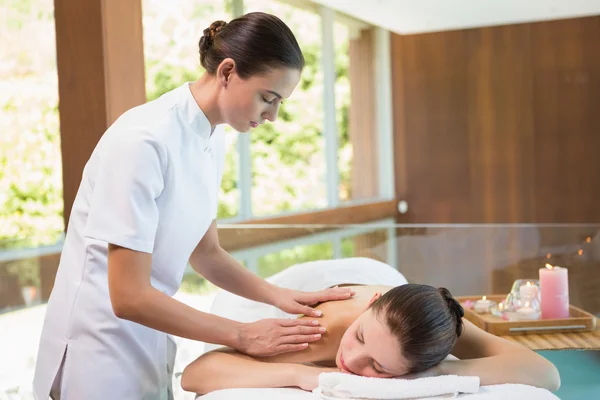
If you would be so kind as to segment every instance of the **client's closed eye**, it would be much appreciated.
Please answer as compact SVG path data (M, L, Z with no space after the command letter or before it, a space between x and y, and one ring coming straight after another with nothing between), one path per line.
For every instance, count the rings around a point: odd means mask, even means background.
M356 337L359 342L364 344L364 340L361 337L359 333L359 331L357 328L356 333Z
M376 367L376 364L373 360L372 365L372 367L375 372L382 375L388 374L386 372L382 371Z
M375 373L382 375L388 374L379 368L376 365L376 363L372 358L371 363L371 367ZM364 338L361 332L360 333L360 329L357 329L356 332L356 337L359 342L363 344L364 344Z

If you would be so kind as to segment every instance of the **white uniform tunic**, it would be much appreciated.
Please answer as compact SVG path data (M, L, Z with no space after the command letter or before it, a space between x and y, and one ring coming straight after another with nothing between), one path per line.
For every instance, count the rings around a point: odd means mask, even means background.
M34 392L37 399L46 400L65 354L62 382L62 399L166 399L170 378L167 372L167 334L115 316L110 303L107 276L107 251L108 243L152 254L151 285L171 297L177 291L191 253L206 232L217 212L217 197L224 166L225 149L224 132L219 126L212 135L210 123L195 101L187 83L155 100L127 111L103 135L84 170L81 184L75 199L53 291L49 300L39 350L34 381Z

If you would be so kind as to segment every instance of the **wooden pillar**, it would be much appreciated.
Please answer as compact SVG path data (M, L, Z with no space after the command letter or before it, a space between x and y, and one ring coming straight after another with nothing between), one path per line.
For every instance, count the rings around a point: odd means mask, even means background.
M379 191L377 161L376 157L378 144L377 123L375 108L375 67L374 63L375 49L374 28L361 30L360 36L350 40L349 53L350 58L349 69L349 74L351 85L351 97L349 117L349 135L353 151L351 175L351 200L374 198L378 196Z
M145 102L145 81L143 47L142 8L140 0L55 0L55 18L62 160L63 177L64 217L66 228L75 196L79 186L83 169L99 139L110 124L127 109Z
M353 154L351 172L351 200L358 200L376 198L379 194L379 179L377 158L378 140L375 83L375 28L362 29L359 36L351 39L349 47L349 76L351 84L351 98L349 114L349 136L352 146ZM354 256L363 256L382 260L372 250L375 246L386 240L381 238L381 232L374 232L353 237L354 247Z

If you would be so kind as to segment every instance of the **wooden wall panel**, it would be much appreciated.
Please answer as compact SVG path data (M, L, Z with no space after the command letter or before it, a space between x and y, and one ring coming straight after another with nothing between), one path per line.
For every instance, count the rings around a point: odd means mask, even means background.
M469 181L463 178L469 174L468 154L467 119L467 79L468 37L465 32L455 31L444 35L432 34L402 37L404 78L404 101L405 107L404 140L406 160L405 165L407 191L406 196L409 206L409 217L422 222L426 222L428 214L446 220L454 217L461 218L468 210L463 207L467 202L462 201L470 194Z
M514 223L521 222L559 223L568 222L600 222L600 208L594 205L600 193L600 158L595 153L600 147L600 40L600 16L567 20L395 37L392 44L394 91L400 93L400 105L395 105L395 141L401 145L403 160L396 162L396 172L407 184L397 190L397 197L409 199L409 215L401 217L403 222L475 223L480 222Z
M542 221L581 222L600 222L600 210L597 199L600 194L600 158L598 154L600 141L600 17L540 23L531 26L534 109L536 153L535 176L536 198L536 219Z
M533 218L533 188L532 184L534 160L532 102L529 29L526 24L467 31L469 51L467 73L467 126L469 175L464 177L470 182L469 212L465 218L483 222L531 222Z

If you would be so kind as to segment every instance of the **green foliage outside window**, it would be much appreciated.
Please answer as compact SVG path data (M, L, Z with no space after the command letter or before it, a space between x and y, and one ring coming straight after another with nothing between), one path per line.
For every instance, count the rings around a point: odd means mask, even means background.
M0 17L0 126L0 248L35 246L56 242L63 230L62 178L54 24L52 0L1 0L3 12ZM263 2L288 23L296 33L302 45L307 64L300 85L290 100L282 106L277 123L263 125L251 133L251 151L253 159L253 207L258 215L325 206L324 192L312 188L322 183L324 153L321 109L305 105L322 102L321 93L319 31L307 38L304 12L276 2ZM195 80L203 73L198 61L197 42L204 28L216 19L229 19L230 3L209 0L178 0L167 2L160 0L143 0L143 10L147 100L152 100L187 81ZM236 133L229 130L228 150L219 203L218 216L223 219L238 214L239 196L237 154L235 150ZM348 188L350 165L347 127L349 96L343 95L337 98L337 117L340 142L340 160L341 186ZM336 93L348 94L348 40L342 36L336 43Z

